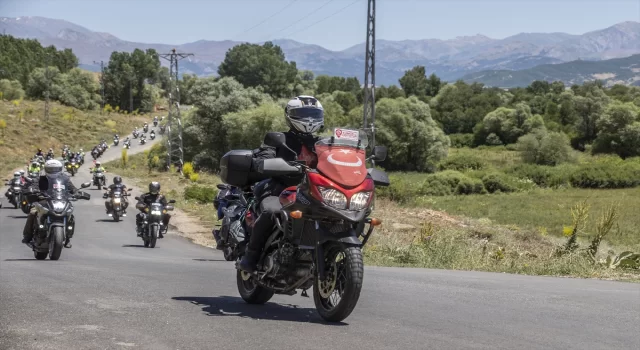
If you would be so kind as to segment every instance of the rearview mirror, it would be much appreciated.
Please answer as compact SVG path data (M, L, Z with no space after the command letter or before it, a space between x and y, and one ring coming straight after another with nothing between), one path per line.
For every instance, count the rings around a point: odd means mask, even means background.
M388 176L388 174L383 171L373 168L369 168L368 172L374 182L374 185L384 187L386 187L390 185L390 180Z
M373 154L375 162L376 161L381 162L385 160L387 156L387 147L383 146L375 146L373 150Z
M223 184L218 184L217 187L219 190L225 190L227 189L227 185Z
M140 200L140 197L136 197L138 196L134 197L134 199L139 200Z
M263 143L268 146L270 146L276 148L280 147L286 143L286 138L284 134L285 133L277 132L270 132L265 135Z
M173 200L173 199L168 202L169 203L171 204L176 203L176 200Z
M91 186L91 182L86 182L81 184L81 188L87 188Z
M128 188L127 191L129 191L129 192L133 190L132 188Z

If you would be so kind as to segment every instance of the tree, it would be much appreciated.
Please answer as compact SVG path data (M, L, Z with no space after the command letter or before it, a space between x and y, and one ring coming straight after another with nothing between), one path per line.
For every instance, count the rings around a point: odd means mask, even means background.
M229 149L227 141L228 130L223 122L223 115L233 113L256 107L261 104L271 101L270 97L252 88L244 88L239 82L229 77L218 79L210 77L208 78L198 79L191 90L191 97L196 108L195 113L185 121L185 127L183 133L185 154L185 158L192 159L197 167L212 170L217 170L219 166L219 160Z
M11 100L18 100L24 98L25 92L22 87L19 81L15 80L2 79L0 82L0 91L1 95L0 99Z
M517 149L519 150L524 162L529 163L554 166L571 160L572 152L569 139L564 133L552 132L548 133L544 130L537 130L519 138L517 142Z
M377 127L376 140L377 145L385 145L389 147L389 153L387 159L382 165L388 170L419 171L435 171L436 163L447 156L450 145L450 140L442 131L431 117L429 105L421 101L416 97L381 100L376 105L376 123ZM362 116L362 106L355 110L355 114Z
M283 110L281 106L274 102L267 102L256 107L227 114L223 116L223 123L227 133L227 147L230 149L254 149L260 146L266 133L272 131L281 131L283 132L288 130L283 114Z
M399 82L407 97L408 96L415 96L419 97L427 95L427 89L429 85L429 81L426 77L425 68L424 66L415 66L415 67L405 72L403 76L399 80Z
M266 42L263 46L247 43L235 46L227 52L224 60L220 65L218 69L218 74L222 77L232 77L246 87L261 87L265 92L274 97L284 97L289 96L292 92L294 87L291 83L295 81L297 74L296 62L286 62L284 54L280 47L270 42Z
M44 99L45 92L48 87L51 93L53 83L54 84L57 82L61 73L57 67L49 67L48 70L44 68L36 68L30 73L28 78L28 82L26 86L26 93L30 98L37 99Z
M98 94L99 86L91 73L78 68L74 68L67 73L60 74L55 81L51 88L52 93L51 97L66 105L85 110L94 109L100 106L100 97Z
M106 102L114 106L118 106L122 110L130 110L130 99L132 96L133 102L133 107L131 111L138 109L149 112L152 107L149 103L144 101L145 92L145 84L163 84L163 79L160 74L160 63L158 53L153 49L148 49L145 51L136 48L132 53L124 52L113 52L104 73Z
M501 107L487 114L483 120L475 129L475 141L477 145L486 144L498 144L498 140L503 144L515 143L519 137L528 133L534 130L545 130L544 121L540 115L532 115L528 105L522 103L518 103L515 109Z
M574 97L574 106L576 111L577 119L576 129L578 135L575 141L577 148L583 148L584 144L593 142L598 134L598 128L597 130L598 120L602 117L605 107L609 101L609 97L604 94L603 90L597 87L598 86L593 84L591 88L580 87L578 90L579 94L582 90L586 90L583 97L582 95Z
M630 102L624 103L615 101L607 106L601 118L597 120L597 128L599 132L594 144L593 153L615 153L619 155L623 158L640 155L640 150L638 140L638 125L640 122L640 108Z
M359 80L355 77L351 77L347 78L334 76L321 75L316 78L317 88L316 94L331 93L338 91L342 91L347 92L356 93L362 90Z

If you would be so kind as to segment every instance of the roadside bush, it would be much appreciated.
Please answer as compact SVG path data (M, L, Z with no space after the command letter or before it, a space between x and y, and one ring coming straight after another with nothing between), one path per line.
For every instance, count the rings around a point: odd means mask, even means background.
M439 173L431 174L426 176L424 181L421 186L420 193L422 195L441 196L457 194L477 194L486 193L483 184L479 180L471 178L457 171L448 170Z
M195 185L191 185L186 187L184 193L184 198L187 200L193 200L201 204L207 204L212 203L217 193L216 189L212 187Z
M197 182L199 179L199 174L195 173L191 173L189 176L189 180L192 182Z
M474 145L474 134L451 134L447 136L449 136L451 143L451 147L456 148L473 147Z
M190 179L191 175L195 173L193 168L193 164L190 162L185 162L183 166L182 171L185 178Z
M518 178L502 173L498 173L496 172L485 175L482 179L482 182L486 190L490 193L494 193L498 192L503 193L516 192L520 190L524 190L532 187L533 182L529 183L531 181L523 180L519 180Z
M167 152L165 144L155 144L147 153L146 151L148 162L148 166L150 171L154 169L156 170L160 170L164 169L165 165L166 154Z
M440 170L455 170L459 171L472 170L478 170L482 169L486 167L486 163L481 159L472 155L466 154L457 155L451 156L444 160L440 162L439 167Z
M570 177L570 181L573 187L588 188L628 188L640 185L640 162L634 160L628 161L617 161L610 159L604 159L598 162L581 165Z

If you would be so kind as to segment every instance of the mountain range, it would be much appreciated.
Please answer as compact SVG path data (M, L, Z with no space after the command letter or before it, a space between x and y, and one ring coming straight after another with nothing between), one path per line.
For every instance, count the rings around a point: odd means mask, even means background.
M628 21L607 28L578 35L562 33L522 33L502 39L494 39L483 35L465 36L447 40L433 39L392 41L376 39L376 85L396 84L405 71L417 65L425 66L429 74L433 72L444 80L450 81L462 78L471 81L501 81L493 78L486 80L480 78L499 72L528 70L541 65L555 65L572 61L599 61L629 57L640 53L640 22ZM122 40L108 33L95 32L81 26L63 20L40 17L0 17L0 31L16 37L37 39L44 45L54 45L59 48L71 48L79 58L82 67L94 71L100 68L92 62L102 60L107 62L112 51L132 51L136 48L144 49L153 48L162 53L174 48L178 51L195 53L194 57L180 62L181 73L191 73L201 76L216 75L218 64L223 60L228 49L241 43L229 40L219 41L200 40L195 42L176 45L164 43L139 43ZM301 43L293 40L282 39L272 41L283 49L287 60L295 61L299 69L309 69L315 73L339 76L356 76L363 82L365 49L364 42L341 51L332 51L317 45ZM612 72L597 72L603 74Z

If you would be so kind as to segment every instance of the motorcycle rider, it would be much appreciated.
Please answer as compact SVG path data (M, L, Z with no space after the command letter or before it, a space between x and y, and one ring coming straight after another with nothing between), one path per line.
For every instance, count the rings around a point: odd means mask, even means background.
M55 158L54 153L52 148L49 148L49 150L46 156L49 159L53 159Z
M91 169L91 173L103 172L107 171L101 166L101 162L100 161L96 161L95 163L95 167Z
M24 185L26 182L25 171L22 169L21 169L18 171L20 175L21 185Z
M39 173L41 169L40 170L40 165L36 160L32 161L28 169L28 171L30 174L33 173Z
M44 167L45 175L40 176L38 180L38 187L41 192L46 192L49 188L49 179L55 179L60 178L64 181L66 190L72 194L75 194L78 190L68 177L63 172L63 166L61 162L57 160L48 160ZM37 210L35 206L33 206L28 216L23 232L23 238L22 243L28 244L32 240L34 232L37 228L36 224ZM73 235L74 229L68 231L68 235L63 245L67 248L71 248L70 241ZM74 216L72 214L69 220L69 225L73 227L75 226ZM46 205L46 200L39 202L43 205ZM36 181L28 179L29 184L30 184ZM40 221L40 225L44 224ZM45 218L41 218L42 221Z
M155 181L149 184L149 192L145 193L140 196L136 208L141 211L136 216L136 229L138 238L142 236L142 227L146 214L145 212L149 205L155 202L160 202L165 208L168 204L168 202L165 197L165 196L160 193L160 183ZM163 234L167 232L169 221L172 215L164 214L162 228L159 233L159 238L163 238Z
M20 182L22 186L23 182L21 175L19 171L15 171L13 175L13 176L14 177L5 184L9 186L6 191L5 193L5 197L8 198L9 198L9 189L10 191L13 186L13 184L16 180L20 181Z
M153 130L151 130L150 135L152 138L155 137L155 131Z
M279 152L273 147L263 145L253 153L254 160L272 159L277 157L282 158L286 161L303 160L307 162L307 166L314 167L318 164L314 146L320 138L312 134L322 131L324 127L324 111L320 102L314 96L299 96L290 100L285 108L284 115L290 130L284 133L287 146L296 153L295 155L285 152ZM256 266L269 232L275 224L272 217L273 211L280 208L266 208L257 218L253 227L246 253L242 258L239 265L240 269L250 273L255 271ZM299 184L302 178L292 177L287 180L273 178L261 181L254 187L254 195L257 202L257 207L261 207L262 201L271 196L278 196L286 187Z
M106 192L103 197L108 198L115 190L119 190L123 194L122 198L123 202L123 212L125 213L128 206L128 201L126 198L127 191L127 187L122 182L122 178L119 176L115 176L113 179L113 184L109 185ZM111 200L107 199L105 202L105 206L107 214L112 210L111 204Z
M44 157L44 156L43 152L41 148L38 148L37 153L36 152L35 157Z

